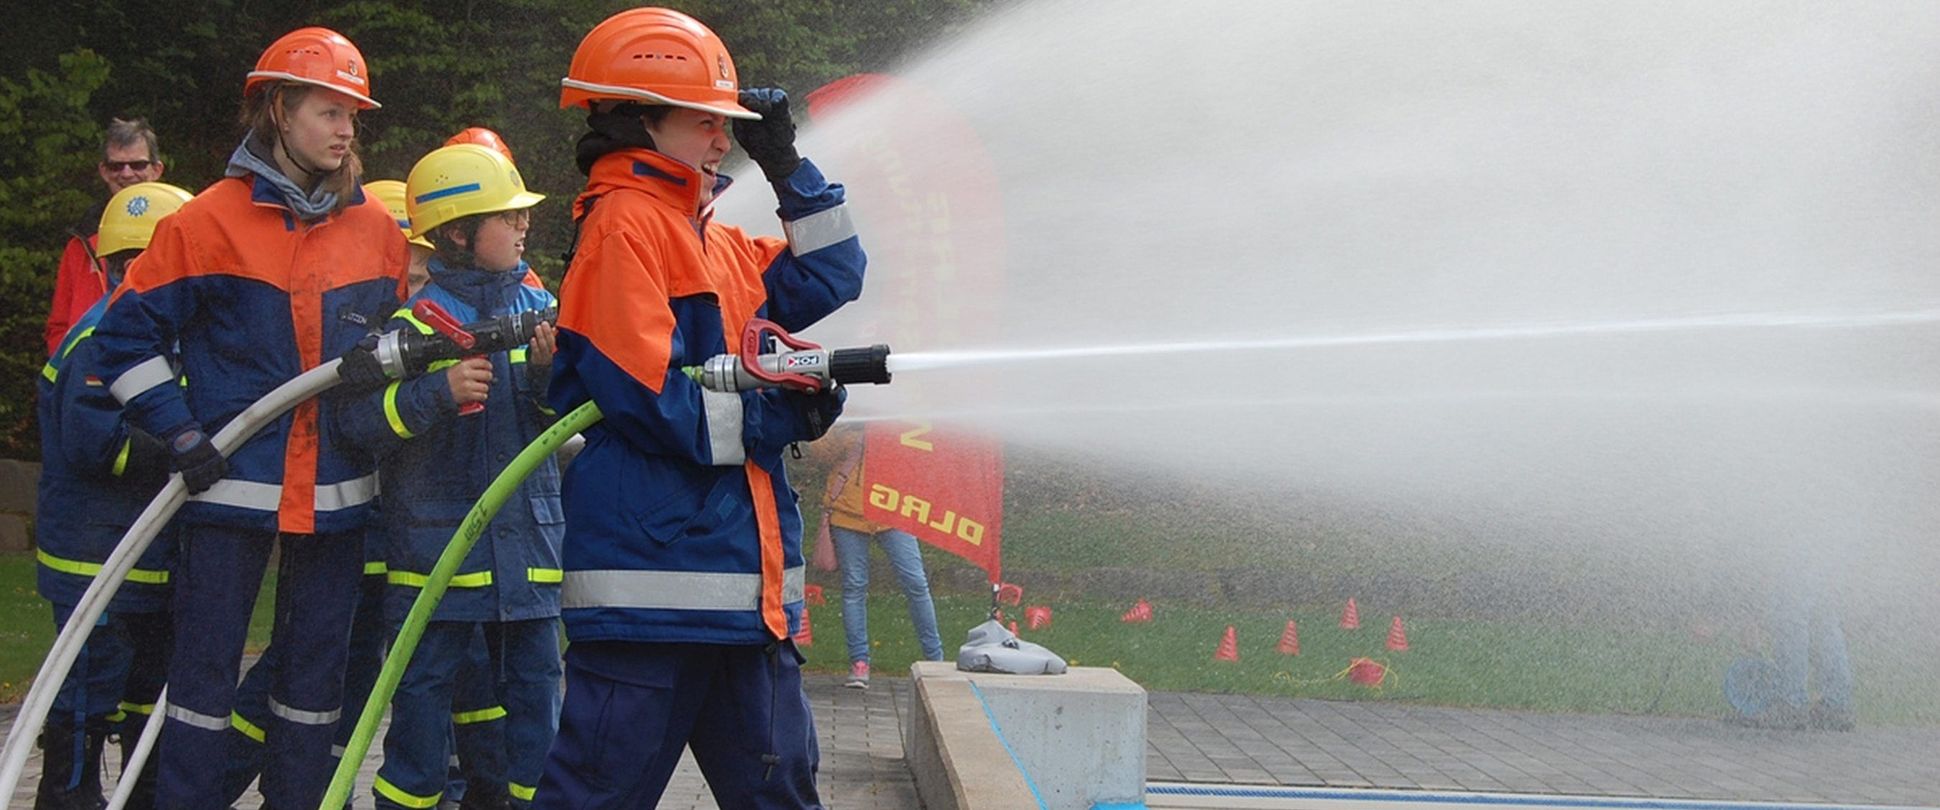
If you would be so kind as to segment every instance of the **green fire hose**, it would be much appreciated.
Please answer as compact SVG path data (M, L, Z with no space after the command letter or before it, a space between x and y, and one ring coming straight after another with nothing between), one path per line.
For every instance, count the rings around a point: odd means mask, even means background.
M479 538L508 498L515 492L524 479L574 435L604 418L596 404L589 402L571 411L535 439L502 471L466 515L463 522L439 558L403 622L341 758L319 810L338 810L345 805L380 721L423 634L448 585Z

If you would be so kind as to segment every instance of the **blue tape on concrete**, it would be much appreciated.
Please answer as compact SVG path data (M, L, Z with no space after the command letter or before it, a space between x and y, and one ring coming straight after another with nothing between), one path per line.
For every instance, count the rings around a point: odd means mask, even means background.
M1032 793L1040 810L1048 810L1048 806L1027 770L1004 734L982 693L974 681L969 681L970 687L978 698L993 731Z

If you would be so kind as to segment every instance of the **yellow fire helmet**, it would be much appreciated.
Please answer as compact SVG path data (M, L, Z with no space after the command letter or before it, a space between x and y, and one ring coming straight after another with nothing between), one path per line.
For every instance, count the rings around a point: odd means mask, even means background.
M486 147L468 143L442 147L429 153L414 166L407 181L407 209L414 234L427 235L440 226L466 216L524 209L535 205L545 197L527 190L517 169L502 153Z
M378 200L385 206L404 234L410 244L433 250L435 246L423 237L413 235L406 205L406 183L398 180L378 180L369 182L364 185L365 192Z
M126 250L142 250L148 246L159 220L181 208L193 195L180 187L160 182L142 182L128 187L114 195L108 203L100 220L97 255L104 257Z

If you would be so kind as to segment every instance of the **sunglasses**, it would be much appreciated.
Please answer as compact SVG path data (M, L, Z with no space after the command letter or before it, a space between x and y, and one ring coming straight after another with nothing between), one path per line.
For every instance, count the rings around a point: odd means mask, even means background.
M104 161L100 164L110 172L119 172L125 170L132 170L138 172L145 171L155 161L147 160L132 160L130 161Z

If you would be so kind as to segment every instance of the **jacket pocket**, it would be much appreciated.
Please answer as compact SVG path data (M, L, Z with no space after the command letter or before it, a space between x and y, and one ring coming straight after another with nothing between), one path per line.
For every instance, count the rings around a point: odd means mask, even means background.
M673 490L674 495L635 509L634 516L644 534L659 545L668 546L687 540L716 535L751 511L746 492L747 488L736 467L716 472L710 468L696 475L680 469L662 469L665 475L662 492ZM650 484L647 489L632 489L633 493L654 491Z

